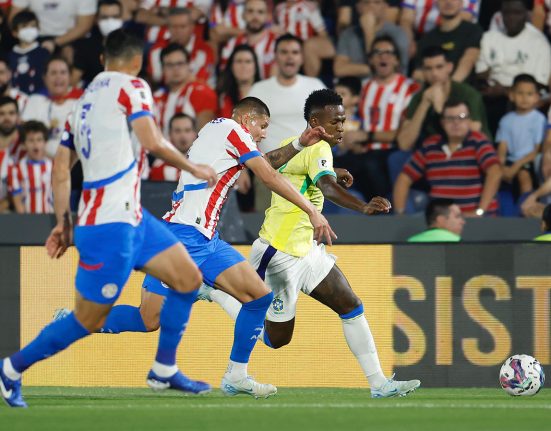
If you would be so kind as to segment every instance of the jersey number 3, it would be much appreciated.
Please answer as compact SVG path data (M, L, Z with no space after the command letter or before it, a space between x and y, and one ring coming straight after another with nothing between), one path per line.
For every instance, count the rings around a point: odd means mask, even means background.
M83 142L82 151L83 156L87 159L90 157L91 149L91 129L89 125L86 120L87 120L87 116L92 106L93 105L89 103L82 106L81 117L81 121L80 134L81 142Z

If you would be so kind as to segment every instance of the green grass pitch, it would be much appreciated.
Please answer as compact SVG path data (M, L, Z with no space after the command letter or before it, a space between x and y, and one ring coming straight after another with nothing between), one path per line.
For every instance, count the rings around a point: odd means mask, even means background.
M305 430L444 431L487 431L513 429L521 431L538 430L551 430L551 392L544 389L535 397L510 397L499 389L420 389L408 397L378 400L369 399L369 391L361 389L297 389L281 388L274 398L257 400L244 396L225 398L218 389L205 396L185 396L170 392L157 394L145 389L101 388L44 388L23 388L30 409L11 409L0 405L0 430L13 431L26 430L78 431L105 430L128 431L145 430L158 431L169 430L228 431L239 430L278 431Z

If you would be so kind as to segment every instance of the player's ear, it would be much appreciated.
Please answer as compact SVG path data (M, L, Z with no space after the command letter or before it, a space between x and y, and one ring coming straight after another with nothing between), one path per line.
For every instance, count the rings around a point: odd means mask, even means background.
M105 66L105 58L103 53L101 54L100 55L100 64L103 66Z

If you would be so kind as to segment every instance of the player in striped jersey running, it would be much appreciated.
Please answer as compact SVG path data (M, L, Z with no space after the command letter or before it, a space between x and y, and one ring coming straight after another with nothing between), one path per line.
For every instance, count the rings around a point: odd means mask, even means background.
M155 380L155 389L171 388L186 392L201 393L210 391L209 384L188 379L177 369L176 353L201 281L201 273L177 239L162 224L140 206L140 170L138 165L145 148L155 155L191 172L210 186L215 183L216 175L212 168L191 163L163 138L152 117L152 94L146 82L137 78L143 59L143 41L123 30L116 30L108 35L104 49L105 71L96 76L69 116L61 144L56 154L53 177L54 204L57 222L46 243L48 254L57 258L64 254L71 241L72 230L69 206L70 184L70 170L78 158L82 164L84 180L74 241L80 257L76 278L76 293L75 312L46 326L37 337L21 350L0 362L0 394L6 403L13 407L28 407L21 394L21 374L32 365L55 354L100 328L133 270L138 269L159 277L171 286L161 312L161 329L157 354L147 381Z

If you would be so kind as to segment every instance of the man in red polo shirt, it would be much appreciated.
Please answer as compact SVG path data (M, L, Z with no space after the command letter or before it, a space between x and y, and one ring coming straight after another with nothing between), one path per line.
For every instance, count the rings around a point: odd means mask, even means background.
M176 113L183 112L196 119L198 131L208 122L215 118L215 114L217 110L217 95L209 86L195 80L190 69L188 53L180 44L172 43L161 51L161 58L166 87L155 92L154 97L156 108L155 117L166 138L169 134L169 121Z
M481 133L470 131L470 114L467 105L460 101L447 101L442 112L441 123L446 136L435 135L425 140L421 148L415 152L398 177L394 187L394 211L399 214L405 211L407 197L412 184L424 176L430 185L430 198L444 198L453 199L459 206L465 216L482 216L486 214L495 214L498 207L495 197L501 181L501 170L497 156L492 143Z

